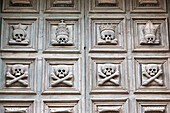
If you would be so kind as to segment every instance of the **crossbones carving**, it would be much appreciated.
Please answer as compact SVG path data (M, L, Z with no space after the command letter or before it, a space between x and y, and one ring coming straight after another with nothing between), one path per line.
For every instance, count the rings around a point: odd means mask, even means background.
M155 82L159 85L163 85L163 80L159 79L159 77L163 74L162 67L161 65L153 64L148 64L146 65L142 65L142 75L148 78L146 79L148 80L143 80L142 78L142 85L147 85L154 81Z
M103 85L107 82L110 82L115 85L119 85L119 78L118 79L119 76L119 66L118 65L110 64L103 64L105 65L100 66L102 65L99 66L98 74L100 79L98 81L98 85ZM114 78L118 78L117 80Z
M28 86L28 81L27 80L23 80L23 79L28 77L28 67L21 64L16 64L11 67L11 66L8 67L8 71L6 75L6 77L10 79L11 80L7 80L6 85L9 86L16 82L18 82L25 86Z
M51 73L51 77L53 81L52 80L51 86L56 86L58 84L64 84L68 86L72 86L72 81L69 80L72 79L72 73L70 68L72 68L66 65L59 65L53 68L53 70L54 72Z

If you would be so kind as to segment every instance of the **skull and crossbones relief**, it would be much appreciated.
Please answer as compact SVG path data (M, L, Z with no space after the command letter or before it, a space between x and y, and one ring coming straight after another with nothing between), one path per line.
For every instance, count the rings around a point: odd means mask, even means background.
M147 85L158 85L162 86L163 85L162 74L163 74L162 65L160 64L161 65L155 64L146 64L148 65L143 64L142 67L142 85L146 86Z
M53 67L53 72L51 73L52 83L51 81L51 86L63 85L72 86L72 68L71 70L72 67L65 65L59 65L55 67Z
M159 27L159 25L152 25L154 24L150 21L148 21L145 26L142 26L142 31L143 35L142 33L143 37L141 39L140 44L160 44L160 35L159 30L160 32Z
M102 64L104 65L99 65L98 73L99 77L98 81L98 85L119 85L119 78L120 74L119 71L119 66L115 64Z
M13 84L17 82L25 86L28 86L28 79L27 81L28 75L28 66L20 64L14 64L16 65L8 66L8 70L6 75L7 79L6 84L7 86L11 86Z
M99 26L100 34L99 41L98 39L98 44L117 44L118 42L118 41L115 37L115 30L116 26L112 24L103 24Z
M25 45L29 44L29 40L25 38L28 36L27 35L26 31L28 27L27 25L22 25L21 23L17 25L13 25L12 27L13 29L12 33L12 37L9 41L9 44L20 44Z
M64 20L61 20L61 23L59 23L57 28L56 29L56 34L55 38L52 39L52 45L72 45L72 43L69 39L70 34L69 31L68 27L67 26L65 22L64 24Z

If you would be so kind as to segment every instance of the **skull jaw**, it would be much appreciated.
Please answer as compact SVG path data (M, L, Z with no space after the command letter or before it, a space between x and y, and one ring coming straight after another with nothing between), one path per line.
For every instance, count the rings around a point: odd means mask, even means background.
M65 76L65 74L61 74L61 72L58 76L60 77L58 78L64 78Z
M19 72L15 73L16 78L17 77L21 76L21 73L17 73Z
M107 76L109 76L113 73L109 72L106 72L105 75Z

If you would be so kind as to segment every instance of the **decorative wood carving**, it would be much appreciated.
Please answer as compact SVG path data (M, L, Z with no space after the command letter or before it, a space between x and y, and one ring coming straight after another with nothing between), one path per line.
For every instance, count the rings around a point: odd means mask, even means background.
M63 108L65 109L61 108L51 108L50 111L50 113L73 113L72 110L73 112L73 108Z
M161 113L165 113L165 109L167 108L164 107L143 107L143 113L149 113L156 112L157 113L157 112Z
M14 64L16 65L8 66L8 70L6 76L7 79L6 84L8 86L12 86L15 82L16 84L16 82L21 84L21 87L26 86L28 86L28 79L27 81L28 75L28 66L20 64Z
M68 28L67 27L66 23L64 23L64 20L61 20L61 23L59 23L57 28L56 31L56 37L52 39L52 45L72 45L73 43L69 40L70 36L69 33L70 35L69 31L70 32Z
M115 0L98 0L98 3L101 4L116 4L118 2Z
M104 65L99 65L98 75L100 79L98 81L98 85L119 85L119 79L120 75L119 70L119 66L118 65L110 64L102 64Z
M29 113L27 108L5 108L5 113Z
M55 67L53 67L54 71L51 73L52 83L51 81L51 86L60 86L61 83L63 87L64 86L66 85L67 86L72 86L72 80L73 76L71 71L71 67L70 67L66 65L59 65Z
M117 38L115 38L115 30L116 26L111 24L104 24L100 26L99 25L100 32L100 36L102 37L98 37L103 40L99 40L98 43L99 44L117 44L118 42Z
M14 4L31 4L30 0L11 0L11 3Z
M26 40L27 34L27 32L26 31L28 27L27 25L22 25L20 22L18 25L14 25L12 26L13 28L12 37L9 41L9 44L20 44L18 45L22 44L20 45L25 45L29 44L29 40L27 38Z
M151 21L148 21L142 30L143 30L143 36L145 36L141 39L140 44L160 44L160 34L161 36L160 31L159 25L155 26L157 25L153 25Z
M163 84L163 79L162 81L163 76L162 78L163 74L162 65L160 64L161 65L155 64L145 64L147 65L143 64L142 65L142 85L146 86L149 85L158 85L162 86Z
M158 0L139 0L139 3L142 4L157 4L158 2Z
M54 0L53 4L72 4L74 2L71 0Z
M119 106L117 107L98 107L98 109L99 113L113 113L111 112L116 113L120 113L121 109L121 107Z

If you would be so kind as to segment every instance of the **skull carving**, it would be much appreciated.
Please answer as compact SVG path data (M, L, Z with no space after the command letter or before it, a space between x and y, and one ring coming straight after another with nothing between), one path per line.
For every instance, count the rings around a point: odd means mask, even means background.
M27 34L26 31L28 27L29 26L18 24L20 25L13 25L12 28L13 26L12 38L9 42L9 44L28 44L29 41L26 39Z
M105 25L101 25L99 28L102 41L98 43L101 44L117 44L117 39L115 39L115 26L111 24L105 24L107 25L103 24Z
M148 64L146 68L147 68L147 73L152 76L155 76L158 72L158 68L157 64Z
M112 75L115 71L115 67L112 65L108 64L104 64L102 67L102 72L107 76L108 76Z
M61 20L61 23L58 24L58 28L56 30L56 37L55 38L57 39L53 39L52 42L53 45L57 45L70 44L69 39L69 29L67 27L66 23L64 23L64 20Z
M151 21L148 21L143 30L143 33L144 37L142 41L141 40L141 44L159 44L159 40L157 36L156 38L156 34L158 31L157 32L158 26L153 25Z
M12 66L12 74L17 77L23 75L25 71L25 66L21 64L16 64Z
M68 75L69 70L68 67L68 66L63 65L59 65L59 67L58 65L56 69L55 67L55 70L57 77L62 78L63 78Z

